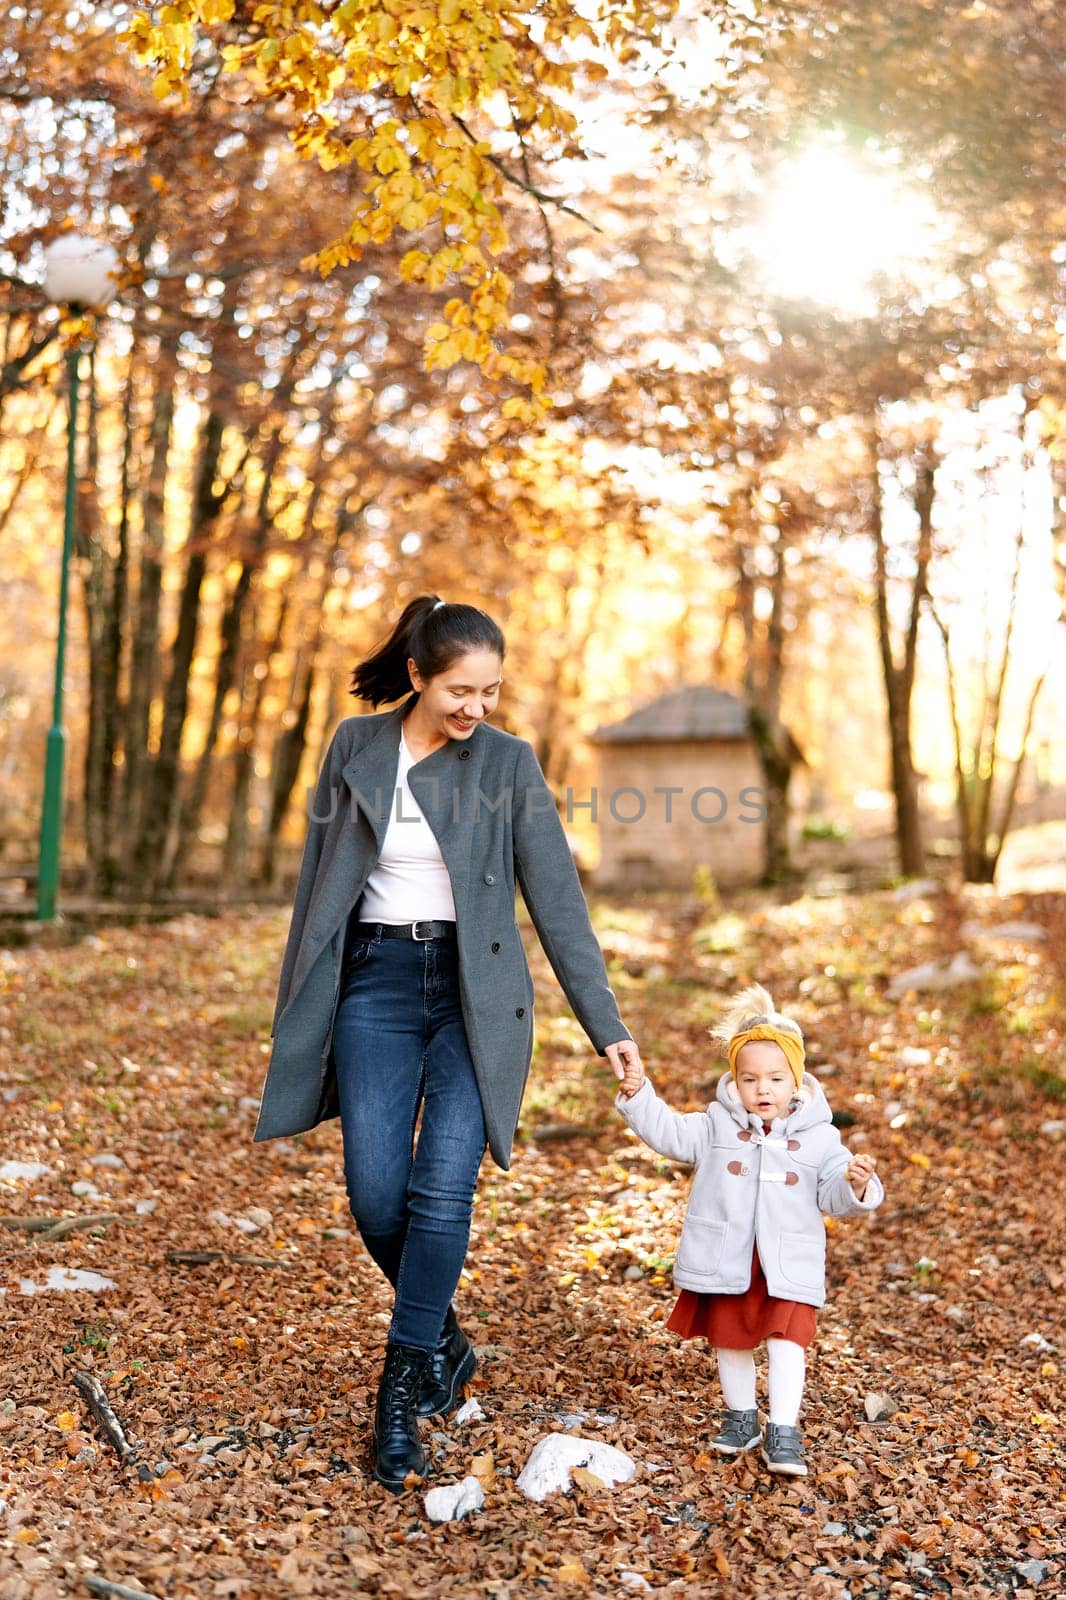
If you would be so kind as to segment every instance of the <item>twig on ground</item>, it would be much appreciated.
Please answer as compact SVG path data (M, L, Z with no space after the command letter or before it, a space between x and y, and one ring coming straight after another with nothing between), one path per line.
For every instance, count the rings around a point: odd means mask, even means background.
M106 1437L115 1449L121 1462L125 1464L135 1459L139 1447L129 1441L117 1417L99 1380L86 1371L76 1371L71 1381L83 1396Z
M97 1227L104 1228L111 1224L122 1220L118 1213L102 1213L70 1217L56 1220L53 1225L41 1234L42 1240L55 1240L60 1239L73 1232L87 1230Z
M125 1585L91 1575L83 1575L83 1583L93 1593L100 1596L112 1597L116 1600L156 1600L156 1597L142 1590L132 1588Z

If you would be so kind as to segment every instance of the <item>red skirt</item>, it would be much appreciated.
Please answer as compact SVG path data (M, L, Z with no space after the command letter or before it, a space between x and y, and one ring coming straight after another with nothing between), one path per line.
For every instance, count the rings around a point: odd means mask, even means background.
M807 1304L770 1297L756 1247L753 1253L752 1278L749 1288L742 1294L703 1293L682 1289L666 1326L684 1339L703 1337L716 1348L744 1350L754 1349L770 1337L784 1338L805 1348L812 1342L815 1332L815 1308Z

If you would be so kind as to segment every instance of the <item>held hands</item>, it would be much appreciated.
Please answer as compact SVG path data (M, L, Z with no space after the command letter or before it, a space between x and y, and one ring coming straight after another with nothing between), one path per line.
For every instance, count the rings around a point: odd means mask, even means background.
M869 1155L858 1155L852 1159L845 1170L845 1174L857 1199L862 1200L865 1195L866 1188L875 1171L876 1161L874 1157Z
M628 1099L636 1093L644 1081L645 1075L638 1048L635 1041L627 1039L606 1046L604 1051L616 1076L621 1081L621 1093Z

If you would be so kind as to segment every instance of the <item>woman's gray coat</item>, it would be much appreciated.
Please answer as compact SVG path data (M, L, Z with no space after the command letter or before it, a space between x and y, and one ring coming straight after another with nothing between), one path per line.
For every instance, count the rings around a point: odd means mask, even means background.
M719 1079L715 1100L704 1112L678 1113L664 1104L647 1080L630 1100L619 1094L615 1104L638 1137L660 1153L696 1166L673 1274L676 1286L703 1293L742 1294L750 1287L755 1243L771 1297L819 1306L824 1303L826 1241L822 1214L845 1216L873 1211L884 1199L881 1181L872 1175L861 1201L855 1197L845 1173L852 1157L832 1123L829 1106L818 1082L805 1073L793 1111L773 1122L767 1135L758 1115L745 1111L731 1073Z
M451 741L411 767L407 780L437 839L451 882L456 911L462 1009L494 1161L506 1171L533 1045L533 987L514 913L517 881L543 947L576 1015L596 1050L630 1037L619 1016L554 800L528 743L481 722L466 741ZM413 699L390 712L344 719L335 731L315 792L280 978L272 1031L274 1043L255 1135L257 1141L300 1132L337 1113L335 1070L331 1050L348 919L381 852L396 783L401 723Z

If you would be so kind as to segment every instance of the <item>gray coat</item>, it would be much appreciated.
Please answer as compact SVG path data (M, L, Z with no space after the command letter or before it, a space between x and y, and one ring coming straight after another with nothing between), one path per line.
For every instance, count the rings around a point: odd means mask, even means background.
M622 1024L553 798L529 743L481 722L466 741L451 741L411 767L407 780L440 846L455 900L462 1009L494 1161L506 1171L533 1046L533 987L514 913L517 882L542 945L579 1021L597 1051L630 1036ZM337 1112L335 1068L331 1050L347 924L383 845L397 776L401 722L413 699L390 712L348 718L338 724L315 793L280 978L272 1032L274 1043L255 1135L257 1141L305 1130Z
M825 1229L821 1214L843 1216L873 1211L883 1200L883 1188L877 1176L870 1178L862 1201L857 1200L844 1173L852 1157L832 1124L830 1109L819 1083L805 1074L795 1110L773 1122L767 1135L757 1114L745 1112L731 1073L719 1079L715 1101L703 1112L683 1114L673 1111L660 1100L648 1080L629 1101L620 1094L615 1104L639 1138L663 1155L694 1164L695 1172L673 1273L676 1286L704 1293L742 1294L749 1288L755 1243L771 1297L821 1306L825 1299Z

